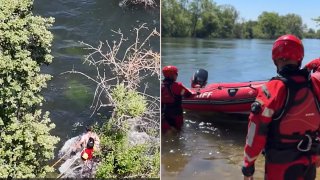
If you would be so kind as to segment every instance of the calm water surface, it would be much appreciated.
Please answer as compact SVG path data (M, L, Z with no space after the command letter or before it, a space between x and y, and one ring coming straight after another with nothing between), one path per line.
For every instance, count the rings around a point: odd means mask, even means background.
M84 128L76 125L87 125L99 120L99 117L90 117L91 113L90 107L95 87L93 83L79 75L60 74L73 68L91 75L95 76L95 69L90 68L88 65L83 65L83 56L89 53L83 50L79 42L79 40L97 47L100 41L111 40L119 40L111 30L116 30L121 29L125 37L129 38L128 44L133 41L135 37L134 27L137 27L143 23L146 23L150 30L142 32L142 37L146 37L155 27L159 32L160 18L160 11L159 6L152 9L141 7L127 7L123 8L119 7L119 0L36 0L35 3L34 13L46 17L50 16L55 18L54 26L51 29L54 35L52 51L54 58L53 63L48 66L42 68L43 72L51 74L53 78L48 84L48 88L43 92L45 98L44 109L51 112L51 119L57 125L52 133L60 137L61 140L57 147L57 151L67 139L83 132ZM147 92L153 95L159 95L159 82L156 77L146 80L150 82L150 87ZM150 44L154 50L160 51L160 42L159 38L150 42ZM110 113L105 108L101 113L107 115Z
M212 179L216 180L225 179L243 179L240 169L242 165L243 153L247 127L247 116L207 113L190 112L185 112L185 122L183 130L180 134L171 133L162 137L161 177L164 179ZM273 64L271 57L272 40L214 40L192 39L182 39L162 38L162 66L171 64L176 65L179 69L179 74L178 81L182 82L189 88L192 74L198 69L203 68L209 71L208 83L217 82L235 82L261 80L266 80L275 75L276 68ZM304 64L312 59L320 56L319 50L320 44L320 40L303 39L305 50ZM255 179L263 179L264 167L264 159L262 155L256 162L256 168Z

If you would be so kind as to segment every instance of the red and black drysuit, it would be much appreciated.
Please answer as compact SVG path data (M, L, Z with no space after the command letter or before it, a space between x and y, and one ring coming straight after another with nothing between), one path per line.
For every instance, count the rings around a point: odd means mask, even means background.
M319 135L320 119L319 109L320 89L320 77L318 73L315 73L310 77L308 72L304 70L293 70L289 68L285 68L279 72L279 76L273 78L260 89L256 100L252 105L251 112L249 119L248 131L244 153L244 164L242 171L245 176L251 176L254 172L254 162L262 151L265 156L265 178L269 180L315 179L316 167L315 168L316 155L319 154L319 143L318 139Z
M93 158L94 146L94 140L91 136L88 140L86 147L81 153L81 159L84 161L91 160Z
M193 93L180 82L175 82L171 80L166 79L162 81L161 88L161 112L162 116L161 120L162 132L164 133L172 127L180 131L183 125L183 116L182 101L182 97L188 97L192 95Z

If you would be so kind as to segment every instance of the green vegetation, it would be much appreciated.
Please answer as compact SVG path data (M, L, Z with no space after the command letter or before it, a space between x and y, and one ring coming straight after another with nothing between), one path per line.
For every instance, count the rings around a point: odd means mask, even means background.
M243 38L250 39L254 38L267 39L273 39L278 37L281 35L290 33L302 38L304 37L309 38L320 38L320 29L316 31L312 29L308 29L306 25L303 24L302 19L299 15L295 14L280 15L274 12L262 12L256 21L246 21L239 18L239 13L232 5L217 5L213 0L194 0L190 1L182 0L162 0L162 25L162 36L167 37L187 37L210 38ZM320 22L320 18L316 18L315 21Z
M116 86L112 93L112 95L117 104L113 112L113 117L107 122L103 126L100 130L102 151L101 159L101 163L96 175L97 178L136 177L158 177L159 173L160 159L159 147L152 148L150 144L135 145L133 146L129 144L127 134L130 129L128 125L128 118L135 120L135 118L139 118L143 116L147 107L147 102L143 96L132 90L128 89L122 84ZM122 118L126 116L127 118Z
M51 77L45 74L40 74L40 66L44 64L48 64L53 60L50 54L51 44L53 37L51 33L47 30L53 23L53 19L34 16L31 11L33 4L33 0L0 0L0 104L0 178L6 178L10 177L19 178L25 178L44 177L46 173L54 170L47 165L47 161L53 158L55 145L59 139L49 133L55 126L48 117L49 113L43 113L40 108L43 98L40 93L41 89L46 87L46 83Z
M137 117L141 117L146 110L146 101L144 96L139 95L137 91L132 90L124 88L124 84L119 84L121 85L115 85L117 86L113 89L111 94L112 98L115 102L116 106L114 110L115 114L115 118L120 118L123 116Z
M319 40L320 36L320 30L316 31L314 29L310 28L310 30L309 28L305 34L307 38L318 38ZM319 27L320 25L320 16L318 17L314 19L313 19L317 24Z
M101 141L101 150L98 156L100 163L95 174L95 178L159 178L160 172L160 100L159 95L153 96L138 91L144 78L152 79L154 74L158 76L153 81L158 82L160 78L160 54L153 51L150 45L152 38L159 38L160 34L154 29L147 37L141 31L149 29L143 24L139 28L135 28L135 35L134 42L130 45L124 42L128 40L123 35L120 30L114 33L120 37L118 41L102 43L96 48L88 44L84 44L91 52L85 59L85 63L94 67L97 71L97 75L92 77L84 73L73 70L68 72L79 74L87 78L96 83L97 87L93 99L92 106L94 113L101 112L104 107L112 107L113 111L111 117L106 120L101 127L96 126L95 131L99 134ZM104 72L109 72L111 77L107 77Z
M320 24L320 16L318 17L313 19L319 26Z

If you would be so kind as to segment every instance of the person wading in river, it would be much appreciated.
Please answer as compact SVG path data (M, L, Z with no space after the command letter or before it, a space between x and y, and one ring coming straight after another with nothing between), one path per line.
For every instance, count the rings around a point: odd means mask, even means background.
M161 122L162 120L161 125L162 133L166 133L170 128L174 128L177 130L181 130L183 123L182 97L188 97L194 94L180 82L176 82L177 77L178 75L178 71L177 67L173 66L165 66L162 70L164 78L161 85Z
M277 68L278 75L262 86L258 93L256 100L252 105L249 120L247 137L244 152L244 163L242 170L245 179L253 179L254 170L255 170L254 162L263 150L265 157L265 177L269 180L291 180L300 179L311 180L315 179L316 173L316 165L319 160L318 156L319 150L319 143L318 139L319 135L320 119L319 107L320 93L320 78L316 76L310 76L308 69L300 69L301 63L304 56L304 48L302 42L298 38L293 35L285 35L280 37L274 42L272 50L272 59Z

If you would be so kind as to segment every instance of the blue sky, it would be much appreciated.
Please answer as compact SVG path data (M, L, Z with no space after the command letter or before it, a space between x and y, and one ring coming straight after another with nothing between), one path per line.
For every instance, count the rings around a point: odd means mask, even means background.
M305 0L307 1L299 0L212 0L219 5L225 4L229 4L234 6L240 13L240 18L244 18L246 20L257 20L258 16L264 11L272 12L276 12L280 15L285 15L289 13L293 13L297 14L301 16L304 24L307 24L308 28L320 29L320 27L310 18L315 18L320 16L320 0Z

